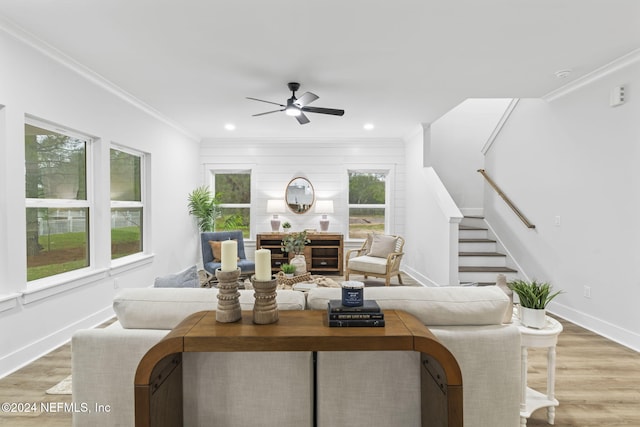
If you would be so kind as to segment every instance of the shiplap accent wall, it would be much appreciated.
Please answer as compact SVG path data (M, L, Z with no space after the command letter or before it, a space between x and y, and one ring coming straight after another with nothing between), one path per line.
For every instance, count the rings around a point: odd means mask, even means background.
M284 199L286 185L295 177L301 176L308 179L314 187L316 200L334 200L334 213L327 216L330 221L329 231L343 233L347 242L348 230L348 171L355 169L389 170L388 221L387 232L404 234L405 187L404 144L402 140L363 139L359 140L317 139L310 140L250 139L231 139L204 139L201 144L202 183L211 184L211 171L224 169L251 170L252 193L251 210L251 241L257 233L271 231L270 221L272 215L266 212L267 199ZM281 222L290 221L293 232L309 228L319 230L320 215L313 210L304 214L295 214L289 211L279 215Z

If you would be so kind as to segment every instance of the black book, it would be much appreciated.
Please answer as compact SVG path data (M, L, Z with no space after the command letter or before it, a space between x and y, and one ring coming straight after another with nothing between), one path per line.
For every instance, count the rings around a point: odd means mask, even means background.
M362 312L373 313L380 313L381 309L375 300L364 300L362 306L358 306L354 307L350 306L343 306L341 300L329 300L328 307L328 311L331 313L358 313Z
M329 312L329 320L379 320L384 319L384 313L371 313L367 312L351 313L333 313Z
M366 319L364 320L329 320L329 326L332 327L385 327L385 319Z

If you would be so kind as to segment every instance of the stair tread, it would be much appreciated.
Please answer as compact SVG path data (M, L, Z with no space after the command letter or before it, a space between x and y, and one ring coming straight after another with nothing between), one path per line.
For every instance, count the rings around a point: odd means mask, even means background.
M495 252L459 252L459 256L478 256L499 257L506 257L506 255L501 253Z
M496 241L491 239L483 238L473 238L471 239L459 239L459 243L496 243Z
M465 215L463 218L482 219L484 219L484 216Z
M464 225L460 224L462 225L459 225L459 230L476 231L488 231L488 229L483 227L474 226Z
M508 267L494 266L459 266L459 272L498 272L515 273L518 271Z

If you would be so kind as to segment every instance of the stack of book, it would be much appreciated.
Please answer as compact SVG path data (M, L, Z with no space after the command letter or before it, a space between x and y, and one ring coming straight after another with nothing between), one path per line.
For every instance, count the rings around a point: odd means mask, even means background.
M385 327L384 314L375 300L364 300L362 306L343 306L341 300L330 300L328 304L328 322L330 327Z

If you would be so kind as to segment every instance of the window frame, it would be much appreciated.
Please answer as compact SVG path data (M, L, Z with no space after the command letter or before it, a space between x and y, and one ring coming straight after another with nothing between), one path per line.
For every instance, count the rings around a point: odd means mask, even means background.
M64 126L30 116L25 114L24 126L30 125L61 134L68 137L85 141L85 184L86 200L65 199L33 198L26 197L26 187L24 192L25 206L25 218L27 209L87 209L87 249L89 253L87 261L88 265L84 267L32 280L26 280L28 270L25 270L25 277L27 288L40 284L45 284L76 277L94 269L96 264L95 223L93 217L95 212L94 189L94 154L96 138L87 134L72 130ZM27 175L25 158L25 186Z
M109 160L111 160L111 150L116 150L134 156L139 157L140 161L140 201L126 201L112 200L109 194L109 219L114 209L127 208L138 208L142 209L141 218L141 241L142 249L140 251L117 258L113 258L111 246L111 225L109 225L109 258L112 266L124 263L131 259L149 253L149 243L146 232L148 223L147 216L148 207L147 198L147 169L148 154L141 151L132 149L112 142L109 147ZM111 181L111 166L109 161L109 184Z
M384 209L384 233L388 234L392 233L391 228L391 224L393 224L392 193L394 186L395 167L392 165L349 165L345 173L346 178L347 222L347 231L346 235L350 237L350 210L353 208L361 208L366 209L370 208L379 209ZM355 204L349 203L350 173L359 173L384 174L385 178L385 204ZM364 238L356 238L348 237L349 240L358 241L364 241Z
M250 193L251 201L248 203L224 203L220 204L220 208L244 208L249 209L249 230L248 237L243 238L246 241L255 239L254 228L254 209L252 208L255 192L255 183L253 178L255 166L254 164L241 164L229 165L209 164L204 166L208 176L208 184L214 194L216 189L215 184L215 174L250 174Z

